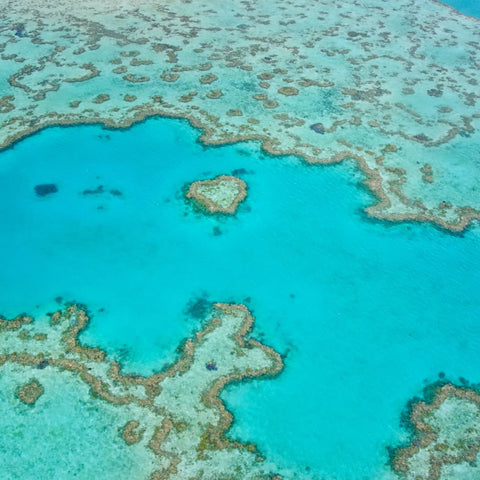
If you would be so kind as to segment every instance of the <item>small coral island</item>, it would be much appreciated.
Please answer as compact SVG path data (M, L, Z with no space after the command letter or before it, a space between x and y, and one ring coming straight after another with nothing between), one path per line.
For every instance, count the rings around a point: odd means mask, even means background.
M247 197L247 184L241 179L235 176L221 175L211 180L202 180L193 182L189 187L186 195L187 199L191 199L205 212L210 214L219 213L234 215L238 206Z

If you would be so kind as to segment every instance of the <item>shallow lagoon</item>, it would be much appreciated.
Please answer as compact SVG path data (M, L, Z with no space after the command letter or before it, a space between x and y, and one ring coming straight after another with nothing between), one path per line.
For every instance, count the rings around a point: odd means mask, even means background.
M462 377L479 382L480 308L480 241L478 227L455 237L428 225L369 222L361 211L374 200L361 185L362 178L351 163L327 167L310 167L293 157L274 158L259 153L255 143L208 149L195 142L198 133L185 122L158 119L142 123L127 131L109 131L96 127L54 128L43 131L0 154L0 216L6 233L0 239L0 311L9 316L25 310L34 315L58 308L55 296L86 303L95 316L83 340L106 349L133 371L151 372L173 358L177 344L197 327L199 320L188 313L188 304L201 297L211 300L246 302L258 318L254 334L286 355L286 370L277 378L229 387L223 396L236 419L231 435L256 442L270 459L313 475L345 480L388 476L386 446L398 444L406 434L400 427L400 415L410 397L420 394L425 383L435 381L442 370L452 381ZM188 181L235 172L249 184L249 195L235 218L203 217L184 203L182 188ZM55 182L59 191L41 198L35 194L35 185ZM103 193L82 194L103 185Z

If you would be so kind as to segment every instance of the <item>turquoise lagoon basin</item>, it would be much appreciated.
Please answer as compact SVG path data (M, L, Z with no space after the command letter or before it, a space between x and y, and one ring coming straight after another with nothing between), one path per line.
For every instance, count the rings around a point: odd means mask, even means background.
M197 140L199 133L182 120L152 119L124 131L112 131L93 126L47 129L0 153L0 216L3 229L0 238L0 311L8 317L24 311L37 316L58 308L62 302L75 300L87 304L93 320L81 340L107 350L130 371L149 373L176 359L178 344L202 324L192 305L197 299L246 303L256 316L255 336L285 355L285 370L278 377L229 386L222 396L236 417L229 436L256 442L267 456L280 465L317 478L348 480L389 478L387 446L396 446L408 437L399 420L407 402L443 371L448 379L480 382L480 239L478 226L456 237L427 224L393 224L368 220L362 209L375 200L362 185L363 175L349 161L335 166L308 166L295 156L273 157L261 153L256 142L220 147L204 147ZM235 172L248 183L248 196L235 217L206 217L184 202L183 188L192 181ZM33 187L53 182L59 191L39 198ZM95 190L102 185L100 193L83 194L85 190Z
M454 8L461 13L471 16L475 17L480 18L480 0L448 0L446 1L442 0L441 4L442 3L449 5Z

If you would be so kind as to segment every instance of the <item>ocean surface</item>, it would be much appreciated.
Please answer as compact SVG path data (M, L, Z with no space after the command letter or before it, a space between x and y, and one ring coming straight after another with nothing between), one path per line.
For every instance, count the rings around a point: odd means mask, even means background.
M444 1L440 2L451 6L463 14L475 17L480 18L480 0L447 0L449 1Z
M362 184L363 176L349 161L335 166L308 166L296 157L274 157L261 153L255 142L222 147L203 147L197 140L199 133L183 120L152 119L121 132L90 126L47 129L0 153L0 215L3 233L0 237L0 312L8 317L25 311L38 316L57 309L66 301L85 302L94 317L82 341L106 349L130 371L149 373L176 359L176 345L201 325L202 305L213 300L245 303L257 317L253 335L285 355L285 369L281 376L229 386L222 396L236 418L229 436L255 442L267 457L280 465L311 474L313 478L352 480L390 478L387 447L399 445L408 435L399 422L407 402L443 371L449 380L480 382L480 230L477 226L456 237L427 224L393 224L368 220L362 209L375 200ZM248 197L234 218L207 217L193 211L182 195L187 182L233 172L248 183ZM25 421L0 449L0 458L10 458L21 438L22 448L38 446L38 436L31 434ZM58 191L40 198L35 192L36 184L56 184ZM72 408L72 431L82 432L81 408ZM96 449L86 450L79 462L95 462ZM55 449L68 455L68 443L59 442ZM33 461L25 478L38 478ZM97 428L105 430L109 422L103 419ZM77 478L91 478L84 471Z

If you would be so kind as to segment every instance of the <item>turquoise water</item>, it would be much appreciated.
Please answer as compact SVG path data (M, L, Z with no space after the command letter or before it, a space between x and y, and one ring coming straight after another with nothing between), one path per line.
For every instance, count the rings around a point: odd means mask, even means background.
M460 12L467 15L474 16L480 18L480 0L449 0L447 1L443 1L441 2L451 6Z
M475 382L480 381L480 254L479 228L474 227L461 236L451 236L429 225L380 223L367 220L361 210L373 200L361 184L362 177L351 163L328 167L310 167L293 157L275 158L260 154L255 143L207 149L195 141L199 134L185 122L155 118L125 131L110 131L95 127L50 128L0 153L0 215L4 234L0 236L0 311L9 316L25 310L34 315L58 308L58 301L75 300L86 303L94 314L91 327L83 336L86 342L104 347L131 369L147 373L174 359L176 345L200 323L187 312L194 299L246 302L257 318L254 335L286 355L286 370L277 378L228 387L223 396L236 419L231 435L256 442L272 461L330 479L378 479L388 475L386 446L397 444L406 436L399 419L407 401L442 372L455 381L461 376ZM235 218L208 218L192 212L182 199L182 187L189 181L234 172L249 184L249 195ZM54 182L59 191L43 197L35 196L35 185ZM102 184L104 193L83 195L84 190L94 190ZM109 190L119 190L123 195L112 195Z

